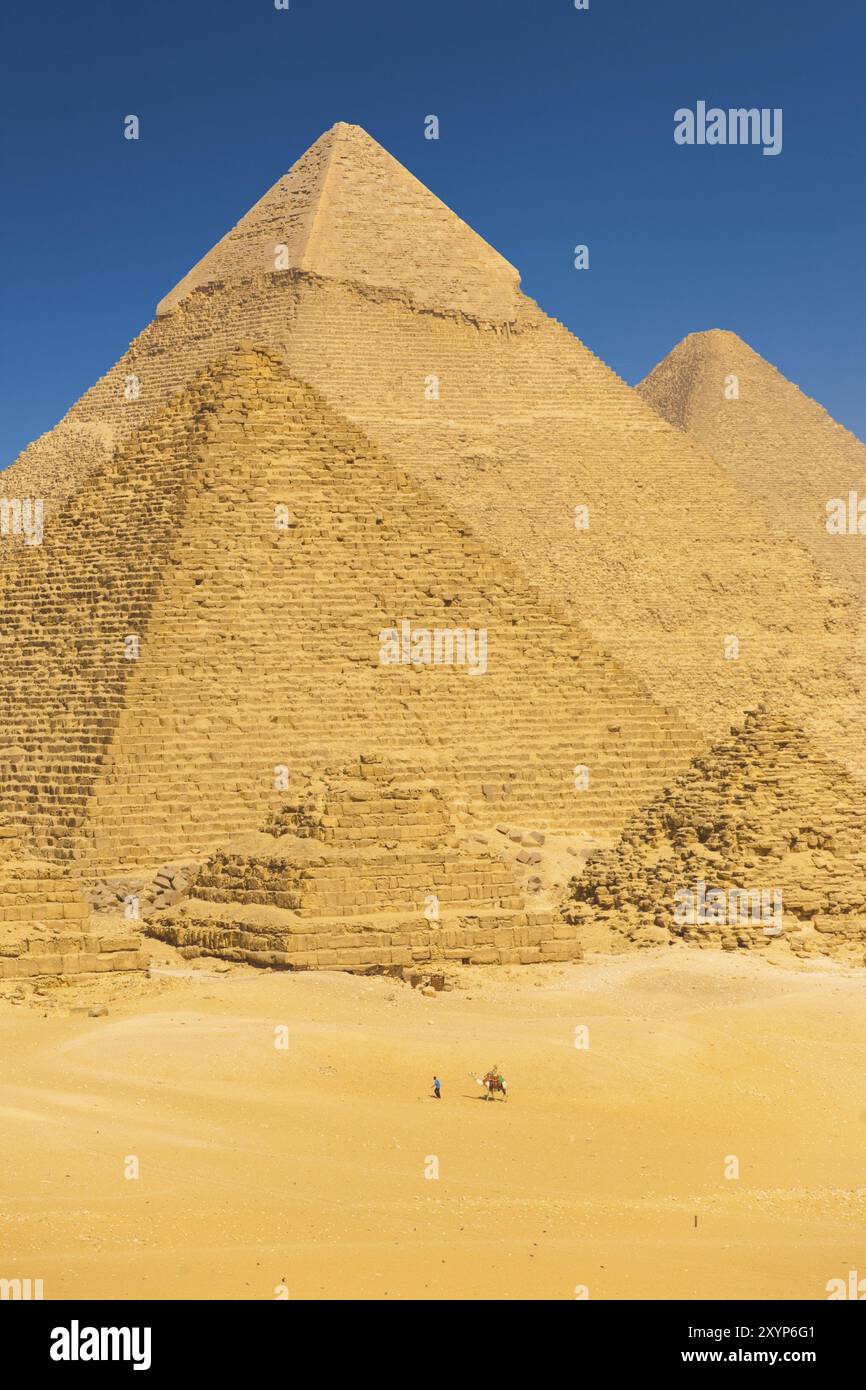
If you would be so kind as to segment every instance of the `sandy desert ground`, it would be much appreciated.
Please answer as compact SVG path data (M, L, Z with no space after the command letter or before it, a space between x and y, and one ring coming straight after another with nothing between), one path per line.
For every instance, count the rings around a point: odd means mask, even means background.
M866 974L823 962L809 966L676 946L567 966L459 971L451 990L431 999L390 978L216 969L214 960L185 961L159 945L153 978L101 980L0 999L0 1162L3 1174L0 1277L43 1278L45 1297L273 1299L283 1286L291 1299L573 1299L580 1285L594 1298L826 1298L826 1281L866 1267ZM510 1085L508 1102L485 1102L470 1074L498 1062ZM443 1079L444 1099L436 1103L429 1088L434 1071ZM589 1048L575 1048L575 1028L589 1028ZM730 1155L739 1158L740 1178L724 1176ZM123 1176L131 1155L139 1159L140 1177ZM288 1049L275 1047L279 1027L288 1027ZM89 1007L103 999L108 1015L92 1018Z

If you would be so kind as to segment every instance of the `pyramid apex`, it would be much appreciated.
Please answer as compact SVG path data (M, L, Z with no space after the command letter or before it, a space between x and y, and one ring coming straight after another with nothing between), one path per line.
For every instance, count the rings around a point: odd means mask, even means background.
M742 341L737 333L732 330L719 327L702 330L697 330L687 336L687 338L698 340L736 339L738 341Z
M722 349L741 348L749 350L749 345L733 330L717 327L707 329L695 330L687 334L678 342L671 349L656 365L652 370L655 371L665 363L682 356Z
M751 351L748 343L738 334L732 330L715 327L707 330L697 331L687 336L679 346L689 343L699 346L728 349L732 347L741 348Z
M377 147L380 143L373 138L365 128L358 124L340 120L335 122L324 130L313 142L301 157L302 159L314 149L324 144L331 145L337 140L355 141L359 143L369 142Z
M359 124L342 121L338 121L333 124L325 134L334 134L338 133L357 138L368 140L373 140L373 137Z
M519 273L359 125L339 121L329 128L158 305L157 315L169 314L192 293L207 286L224 286L285 271L305 271L319 277L399 292L424 308L454 309L495 322L514 320L519 308Z
M747 372L757 361L764 361L747 342L732 330L715 327L689 333L655 364L635 389L657 413L680 429L687 430L691 427L695 394L708 375L714 378L719 371Z

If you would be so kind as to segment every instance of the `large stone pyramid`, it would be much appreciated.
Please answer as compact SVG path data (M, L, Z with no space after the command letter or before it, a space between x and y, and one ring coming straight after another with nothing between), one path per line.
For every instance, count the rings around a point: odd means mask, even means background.
M813 747L789 720L763 709L752 713L728 738L696 758L687 771L631 818L615 848L592 855L581 878L572 883L572 921L606 920L624 941L648 945L674 938L724 948L765 945L780 937L799 954L835 954L862 965L866 931L866 806L861 787Z
M562 613L637 675L663 706L677 706L687 722L716 738L760 699L780 699L819 745L862 774L866 771L866 711L861 607L849 591L822 571L799 531L768 525L759 505L726 471L519 291L514 270L356 126L336 125L163 300L157 317L57 428L28 448L6 477L6 493L46 495L57 507L136 436L192 379L246 339L277 354L295 378L315 389L342 418L360 426L374 445L558 604Z
M149 901L164 911L162 884L195 883L193 896L162 919L162 935L181 944L285 964L396 967L419 961L560 959L577 949L571 925L529 908L501 853L475 852L465 838L504 823L609 842L718 731L765 695L783 712L782 730L803 724L815 748L860 774L866 770L861 603L784 524L770 525L746 489L521 293L516 272L360 129L337 125L180 282L118 364L5 474L5 495L47 499L44 543L6 547L0 568L4 621L0 690L0 816L8 852L2 880L12 921L80 914L82 880L95 903L117 899L117 884L154 876ZM128 939L83 932L80 959L126 955ZM432 896L445 905L443 931L431 928L420 905ZM301 825L316 824L314 858L302 851ZM758 798L754 834L777 803ZM323 779L328 789L321 814L310 810Z
M489 824L506 810L526 823L609 836L673 765L685 762L700 740L681 720L654 704L638 682L526 581L272 355L246 346L209 366L125 443L58 512L40 547L26 547L6 565L4 594L6 657L0 687L8 746L0 751L0 807L33 850L94 877L210 853L239 832L256 830L286 792L366 749L387 753L391 767L436 784L455 818ZM591 769L588 787L575 789L577 765Z
M645 400L714 457L735 483L757 501L769 529L797 534L827 572L853 589L861 601L866 595L866 446L733 332L713 330L690 334L660 362L637 388ZM827 504L841 500L848 514L850 493L857 497L843 530L836 527L836 509ZM862 502L862 532L858 526L858 502Z

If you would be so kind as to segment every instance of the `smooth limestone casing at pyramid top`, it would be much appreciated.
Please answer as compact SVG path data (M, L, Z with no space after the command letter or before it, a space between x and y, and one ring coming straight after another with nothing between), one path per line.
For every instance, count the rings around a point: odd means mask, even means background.
M852 590L861 603L866 597L866 541L861 533L828 531L828 503L838 498L847 505L851 492L866 503L866 446L731 331L713 330L688 335L635 388L656 411L712 455L738 487L755 499L767 526L777 532L794 530L826 571Z
M821 747L861 775L866 769L863 609L849 591L818 568L794 516L790 536L767 523L753 499L717 464L519 291L517 273L361 129L341 124L328 131L161 303L159 316L55 430L31 446L12 469L7 487L61 498L200 370L246 337L277 352L295 376L311 385L409 474L438 495L498 553L510 559L650 688L662 705L675 705L708 736L720 736L742 712L762 699L781 700ZM575 529L575 507L589 507L589 530ZM139 399L126 399L127 380L138 381Z

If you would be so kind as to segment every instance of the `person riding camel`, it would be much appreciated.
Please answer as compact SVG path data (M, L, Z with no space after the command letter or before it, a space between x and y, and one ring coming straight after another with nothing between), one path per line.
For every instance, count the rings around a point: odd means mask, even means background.
M507 1096L506 1085L504 1079L499 1070L498 1066L495 1063L483 1078L483 1084L486 1089L488 1098L492 1098L497 1094L501 1093L503 1097Z
M494 1099L497 1094L501 1094L503 1099L507 1099L507 1089L505 1080L496 1064L482 1077L477 1075L473 1072L469 1075L485 1090L484 1100Z

